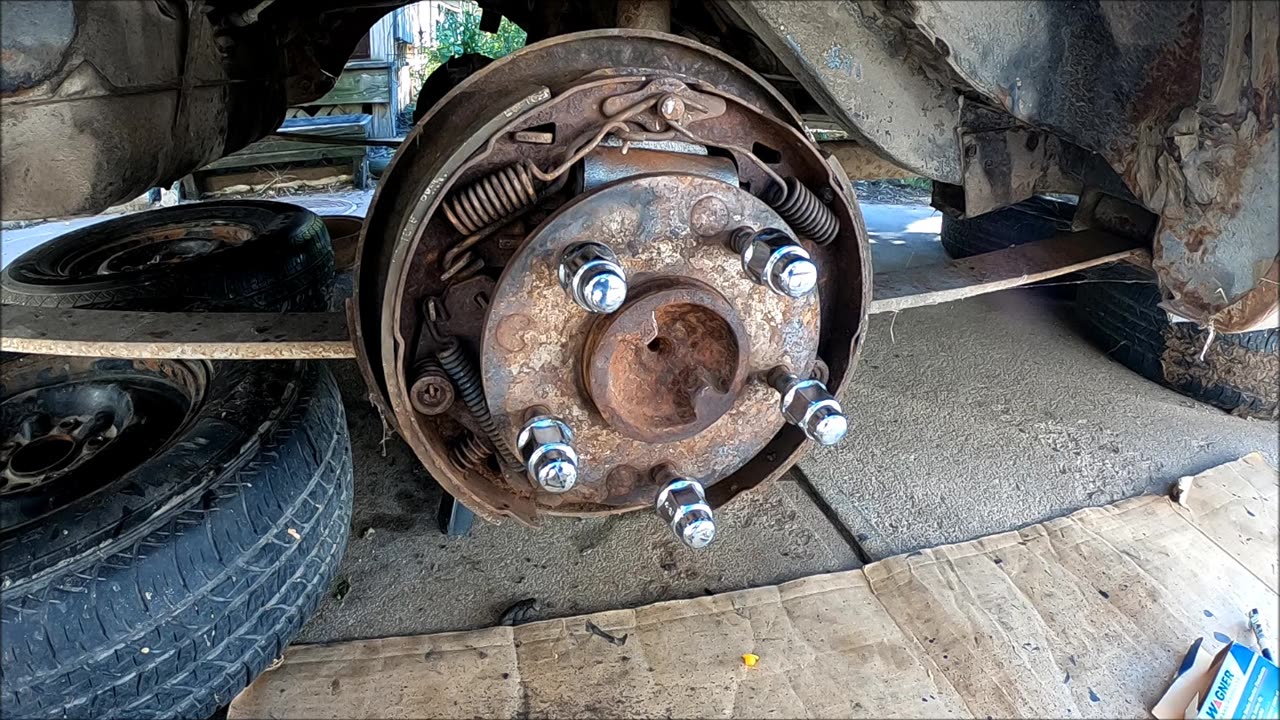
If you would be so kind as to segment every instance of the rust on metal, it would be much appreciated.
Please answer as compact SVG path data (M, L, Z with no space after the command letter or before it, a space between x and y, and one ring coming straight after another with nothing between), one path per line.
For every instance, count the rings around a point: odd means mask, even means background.
M584 341L585 329L561 321L552 334L538 330L547 317L569 305L558 286L549 302L499 310L495 294L485 326L471 325L455 316L442 275L442 256L461 239L439 210L442 197L503 167L527 160L542 168L556 168L573 148L591 139L608 120L601 107L608 98L640 91L645 104L629 128L614 131L624 146L667 139L649 128L664 128L662 85L644 89L668 71L685 113L673 112L698 138L671 136L670 140L718 147L738 166L740 188L759 193L769 182L768 168L746 155L757 140L782 155L773 168L814 188L838 188L830 204L840 220L841 234L830 246L810 249L831 274L820 278L822 296L832 300L810 310L820 332L814 339L830 366L833 390L844 384L854 362L870 291L865 230L839 169L826 164L803 132L798 115L772 88L727 56L681 38L637 31L608 30L562 36L526 48L483 68L440 101L407 139L380 186L362 236L357 325L363 367L372 375L376 398L429 471L452 494L489 521L508 517L535 525L543 513L581 515L617 512L650 505L649 457L635 467L621 461L609 474L603 491L549 496L507 479L488 462L464 474L450 462L449 450L478 429L459 402L438 417L414 413L408 395L414 361L438 350L424 331L426 297L446 298L449 333L480 358L498 347L524 354L550 351L544 339L562 334ZM767 458L749 456L759 444L730 443L712 449L722 467L746 466L727 475L714 470L709 493L720 501L782 473L803 446L803 435L776 428L762 432ZM492 280L499 271L508 274L522 251L521 238L573 199L573 187L540 198L525 216L467 249L485 263L471 278ZM717 225L736 226L730 206L725 219L713 202L696 215L686 206L680 238L719 244ZM555 143L548 145L515 142L514 133L554 128ZM734 256L728 252L724 266L704 270L746 282ZM798 334L785 323L772 325L770 342L784 342ZM714 118L697 109L722 103L726 110ZM569 366L564 374L580 386L579 369ZM574 387L574 397L590 406L583 387ZM742 396L750 397L758 384L748 380ZM668 68L639 75L634 68ZM764 395L758 407L773 409ZM477 116L475 106L492 110ZM542 85L547 94L529 93ZM550 265L537 270L554 275ZM653 278L634 276L637 284ZM761 345L752 337L752 352Z
M1280 258L1280 207L1274 182L1280 169L1280 109L1277 102L1277 44L1280 40L1280 9L1273 3L1210 5L1203 11L1224 15L1225 33L1202 34L1203 19L1198 8L1186 18L1184 35L1168 46L1151 67L1147 86L1135 107L1138 135L1135 147L1117 163L1136 195L1160 217L1153 249L1153 265L1168 297L1164 304L1171 312L1221 332L1240 332L1275 326L1280 290L1276 283ZM1205 67L1204 79L1186 71L1187 67Z
M566 511L583 504L632 509L647 505L658 488L612 468L622 464L644 472L660 461L675 463L687 474L713 482L755 454L784 424L776 409L776 393L753 375L782 363L806 372L814 365L820 331L818 295L794 300L763 291L744 275L738 256L726 248L724 237L701 237L690 228L694 205L712 195L725 205L731 226L786 227L767 204L738 188L697 176L651 175L625 180L575 199L546 221L512 258L498 284L485 326L482 374L492 413L513 435L526 408L541 403L571 426L582 465L574 490L538 500ZM585 238L613 247L640 294L614 318L592 316L565 300L555 272L555 259L567 245ZM625 486L611 484L626 477Z
M723 115L728 106L722 98L692 89L685 83L674 78L658 78L635 91L609 97L601 106L601 111L607 116L614 116L646 99L656 99L655 107L644 114L650 118L649 129L656 131L662 130L666 120L663 111L664 100L667 108L667 114L678 115L681 123L689 124ZM659 117L664 122L656 122Z
M446 412L455 400L455 390L448 376L438 363L430 359L419 364L416 377L410 388L410 402L416 411L425 415L438 415Z
M697 281L662 278L635 290L626 305L616 313L599 318L589 331L581 362L589 395L606 422L629 437L653 444L687 439L706 429L732 407L745 383L749 351L747 334L733 307L717 291Z

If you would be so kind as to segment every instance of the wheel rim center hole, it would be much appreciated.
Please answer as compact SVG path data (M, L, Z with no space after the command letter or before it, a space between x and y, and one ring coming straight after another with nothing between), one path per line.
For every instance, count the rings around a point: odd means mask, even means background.
M68 435L58 435L47 435L28 442L16 451L9 462L9 470L14 476L29 477L43 474L56 470L65 465L76 455L76 441Z

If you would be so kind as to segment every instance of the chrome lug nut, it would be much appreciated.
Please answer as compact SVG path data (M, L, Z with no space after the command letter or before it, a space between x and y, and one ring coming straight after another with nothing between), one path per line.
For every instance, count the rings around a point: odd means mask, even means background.
M677 476L673 473L668 472L669 479L658 495L655 506L658 515L684 544L693 549L700 549L706 547L713 541L716 531L713 512L706 502L704 489L698 481Z
M625 272L613 250L602 244L591 241L570 246L562 253L558 269L559 281L574 302L588 312L604 314L612 313L620 308L626 299L627 285Z
M517 446L529 477L542 490L554 493L566 492L574 487L578 472L578 455L572 446L573 432L562 420L546 415L536 415L523 425L517 437Z
M758 231L745 227L734 230L731 236L732 248L740 255L744 271L750 279L783 296L799 298L811 293L817 287L817 268L806 249L786 232L773 228L766 228Z
M838 443L847 433L848 423L839 402L827 389L823 383L814 379L802 380L790 372L775 370L770 377L770 383L781 395L780 409L788 423L800 427L808 438L823 445L829 446Z

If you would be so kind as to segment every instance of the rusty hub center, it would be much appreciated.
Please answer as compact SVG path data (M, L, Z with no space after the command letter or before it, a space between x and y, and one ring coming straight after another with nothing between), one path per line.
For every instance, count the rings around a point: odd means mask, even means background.
M746 378L749 341L736 312L718 292L703 283L689 280L661 279L637 290L634 298L617 313L600 318L592 328L583 357L586 387L599 412L609 424L630 438L657 444L692 437L719 419L735 402Z

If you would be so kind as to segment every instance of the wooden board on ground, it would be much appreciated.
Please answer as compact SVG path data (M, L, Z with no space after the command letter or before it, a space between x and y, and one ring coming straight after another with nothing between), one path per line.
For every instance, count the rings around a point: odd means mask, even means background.
M1277 473L1256 454L1197 475L1184 508L1164 497L1143 496L1014 531L883 560L856 571L810 577L774 586L512 627L289 648L281 665L262 676L231 705L230 717L725 717L1110 717L1147 715L1194 639L1204 636L1207 651L1249 636L1244 617L1255 606L1277 627ZM745 652L760 657L754 668L743 664Z
M0 351L110 358L228 359L331 359L355 357L344 313L245 313L157 312L54 308L6 305L0 318Z
M1149 251L1135 246L1133 241L1098 231L1081 231L945 263L877 274L873 280L873 300L869 309L870 314L890 312L943 303L1021 286L1116 261L1135 260L1149 264Z

